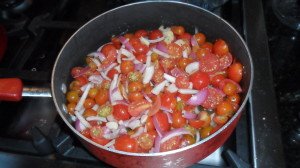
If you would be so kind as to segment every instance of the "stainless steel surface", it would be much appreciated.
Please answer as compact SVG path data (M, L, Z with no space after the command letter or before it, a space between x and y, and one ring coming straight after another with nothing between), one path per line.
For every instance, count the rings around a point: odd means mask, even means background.
M25 97L52 97L51 93L51 89L50 88L42 87L31 87L27 86L23 88L22 96Z

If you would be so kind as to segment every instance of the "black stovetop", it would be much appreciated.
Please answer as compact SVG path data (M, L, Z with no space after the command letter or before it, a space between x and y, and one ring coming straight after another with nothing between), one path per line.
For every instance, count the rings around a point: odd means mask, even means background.
M205 160L191 167L243 167L247 166L254 167L284 167L280 129L277 116L276 97L274 92L272 72L279 76L274 68L274 61L272 49L274 41L268 42L267 30L270 38L269 26L264 20L263 6L259 0L248 1L236 0L231 0L219 8L211 9L215 13L221 16L231 23L244 37L249 47L252 56L255 69L253 90L244 113L236 129L225 145L215 153L218 159ZM8 49L4 58L0 63L0 77L20 77L26 85L49 86L51 71L54 61L60 49L71 34L85 22L103 12L129 2L129 0L113 0L109 1L97 0L50 0L33 1L30 7L19 14L5 15L9 18L0 21L7 27L8 41ZM0 167L42 167L80 167L94 167L98 166L109 167L104 163L99 161L86 151L58 116L51 98L25 98L20 102L16 103L6 102L0 102L0 109L2 117L0 117ZM285 97L281 93L277 84L278 79L274 77L277 98ZM279 119L283 119L281 101L278 101L280 105L279 110ZM199 3L199 1L185 0L206 7L205 3ZM282 127L283 135L291 128ZM270 49L271 56L269 55L268 44L270 44ZM287 117L283 122L287 122L291 118ZM9 10L0 5L1 9ZM19 4L23 1L17 0ZM282 74L279 69L278 74ZM271 62L273 67L271 71Z

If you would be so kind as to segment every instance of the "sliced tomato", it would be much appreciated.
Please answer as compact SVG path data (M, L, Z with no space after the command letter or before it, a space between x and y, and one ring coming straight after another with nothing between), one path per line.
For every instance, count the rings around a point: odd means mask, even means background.
M198 129L204 126L205 122L201 120L197 119L190 119L189 121L189 125L197 129Z
M154 138L151 134L144 132L146 133L141 134L137 139L137 141L140 147L145 150L147 151L151 149L153 147L154 143Z
M214 72L219 70L219 68L220 64L219 59L216 55L212 54L207 54L205 55L200 58L199 57L200 63L200 71L205 72Z
M178 95L177 96L182 100L186 102L187 101L191 98L192 95L188 94L182 94L178 92Z
M231 64L233 60L233 58L231 54L231 53L228 52L228 53L223 56L219 59L220 65L220 70L223 70L229 67Z
M161 100L160 96L157 96L155 101L153 105L149 110L149 111L148 115L151 116L157 113L159 110L161 106Z
M174 94L166 92L162 94L161 97L161 106L162 106L168 109L175 109L177 101Z
M99 126L94 126L90 128L90 135L92 140L97 143L101 145L104 145L108 143L109 141L109 140L103 137L103 133L104 131L103 127L102 127L98 125Z
M168 52L171 57L172 58L176 59L181 57L182 55L182 50L183 52L182 48L177 44L175 43L171 43L167 45L167 48Z
M160 149L161 153L162 152L178 149L180 147L181 143L181 138L178 136L174 136L176 137L171 138L165 142L161 144Z
M140 115L140 113L141 113L146 110L152 107L152 104L145 100L137 100L139 101L135 101L130 104L129 103L128 110L129 114L134 117L136 117Z
M208 95L206 99L202 104L203 107L207 109L215 109L218 104L223 101L223 99L225 95L222 91L212 87L208 87Z
M116 138L115 145L114 145L117 150L128 152L137 152L138 150L138 144L136 139L132 138L128 135L121 135L120 137Z
M168 118L166 114L160 111L161 112L156 113L153 117L152 119L154 120L156 118L158 122L159 126L163 132L169 131L171 126L170 125L168 121Z

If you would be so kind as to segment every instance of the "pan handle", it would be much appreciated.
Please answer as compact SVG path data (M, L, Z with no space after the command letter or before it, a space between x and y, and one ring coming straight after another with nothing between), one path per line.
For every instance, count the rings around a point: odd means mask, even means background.
M18 78L3 78L1 79L0 80L0 101L19 101L23 98L21 97L52 97L51 94L50 88L32 87L23 87L23 82Z

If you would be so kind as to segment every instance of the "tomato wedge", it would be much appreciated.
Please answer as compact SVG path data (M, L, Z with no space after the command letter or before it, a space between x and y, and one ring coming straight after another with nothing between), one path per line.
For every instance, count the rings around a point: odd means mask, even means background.
M141 113L146 110L152 107L152 104L145 100L137 100L139 101L135 101L130 104L129 103L128 110L129 114L134 117L136 117L140 115L140 113Z
M219 70L219 68L220 64L219 59L216 55L212 54L207 54L205 55L199 59L200 61L200 71L205 72L215 72Z
M157 113L159 110L161 106L161 100L160 96L157 96L155 101L153 105L149 110L149 111L148 115L151 116Z
M90 135L93 141L101 145L104 145L108 143L109 141L109 140L103 137L103 133L104 131L102 127L100 126L93 126L90 130Z

